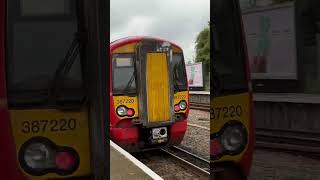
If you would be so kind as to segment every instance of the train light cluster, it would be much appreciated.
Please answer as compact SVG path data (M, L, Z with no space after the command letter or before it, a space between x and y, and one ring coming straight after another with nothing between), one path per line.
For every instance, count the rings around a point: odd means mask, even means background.
M179 103L174 106L174 108L175 112L182 111L187 109L187 102L184 100L180 101Z
M20 148L19 155L19 161L22 168L29 174L37 176L44 175L48 173L56 173L60 175L68 175L74 172L78 168L79 164L79 156L76 151L71 148L67 147L60 147L56 145L48 139L41 137L35 137L28 141Z
M235 125L231 126L227 126L224 130L221 136L221 143L226 151L233 152L238 152L242 150L244 145L246 144L246 131L244 127L239 125Z
M43 169L49 168L53 168L55 164L54 163L54 157L53 159L54 150L50 147L42 143L33 143L31 144L25 148L23 158L27 166L33 169L38 169L45 168Z
M135 112L134 109L130 108L125 107L127 106L120 105L122 106L118 106L116 110L118 116L122 117L127 116L131 117L134 116Z
M76 158L73 153L66 151L60 151L62 152L57 152L55 156L55 163L58 169L63 170L68 170L73 168L71 167L74 167L76 163Z
M247 142L247 131L243 124L237 121L232 121L228 123L215 135L215 136L211 141L211 148L210 150L213 157L213 159L219 159L221 156L226 155L235 155L239 154L243 151L246 146Z

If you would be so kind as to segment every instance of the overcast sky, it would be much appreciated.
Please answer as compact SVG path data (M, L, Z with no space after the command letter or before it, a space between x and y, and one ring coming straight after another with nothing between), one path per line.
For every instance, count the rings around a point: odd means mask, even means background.
M139 35L160 37L175 42L183 48L186 61L192 60L195 55L195 40L197 35L202 29L206 27L210 18L210 0L111 0L110 7L111 11L110 14L111 18L110 23L110 27L111 41L128 36L134 36Z

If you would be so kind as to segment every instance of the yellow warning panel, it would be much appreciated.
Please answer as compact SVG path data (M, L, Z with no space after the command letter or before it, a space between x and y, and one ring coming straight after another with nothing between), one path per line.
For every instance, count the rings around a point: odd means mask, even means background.
M115 109L113 110L116 112L118 107L122 105L126 106L128 108L132 108L135 112L135 114L131 117L129 118L135 118L139 116L138 107L138 97L136 96L132 97L128 96L113 96L114 106ZM127 116L121 117L117 115L119 119L125 119L129 117Z
M66 112L54 109L32 109L28 110L10 110L10 116L17 153L17 158L21 148L24 143L33 138L40 137L48 139L57 146L62 147L68 147L74 149L78 153L80 160L79 166L75 172L70 175L64 176L54 173L50 173L40 176L33 176L25 172L28 178L34 180L51 179L65 177L83 176L90 175L91 171L90 164L89 134L88 115L87 110L83 110L76 112Z
M174 105L178 105L180 103L178 102L184 101L188 102L188 93L190 92L186 91L183 91L179 92L175 92L174 97ZM174 112L177 113L185 113L187 111L188 107L187 106L186 110L182 110L178 112Z
M148 120L153 123L157 122L170 121L170 116L169 85L168 68L167 61L167 57L165 53L147 53L147 66L146 70L147 80L147 92L148 114Z
M232 95L228 96L218 97L211 100L211 111L210 118L211 134L216 133L229 121L238 121L242 123L246 128L248 133L248 137L251 136L250 127L250 120L251 122L250 115L250 97L249 93L244 93L240 94ZM214 162L230 161L234 161L239 162L243 156L245 151L246 151L247 146L243 152L239 154L234 156L226 155L220 159Z

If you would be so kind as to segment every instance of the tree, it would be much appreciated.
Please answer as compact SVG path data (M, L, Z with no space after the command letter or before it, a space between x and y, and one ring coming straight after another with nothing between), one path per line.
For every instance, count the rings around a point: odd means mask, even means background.
M196 47L195 45L196 51L196 59L195 57L196 62L201 62L204 64L209 65L210 63L210 31L209 27L207 27L201 31L198 35L196 39Z

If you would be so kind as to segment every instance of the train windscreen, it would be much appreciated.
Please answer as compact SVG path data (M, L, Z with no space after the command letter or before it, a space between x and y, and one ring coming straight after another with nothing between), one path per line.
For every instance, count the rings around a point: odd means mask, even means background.
M173 73L174 87L175 91L186 91L187 89L187 83L186 72L183 55L182 53L174 53L173 56L173 63L172 61L173 69Z
M49 0L41 1L34 0L30 1L8 1L7 22L7 30L8 34L7 45L7 83L9 100L9 104L16 106L30 104L34 105L40 103L42 106L48 102L50 91L55 85L53 80L59 81L59 90L58 101L80 101L83 97L83 85L81 65L79 53L75 52L74 57L75 58L68 72L61 73L62 78L56 79L55 76L70 49L76 52L76 49L71 47L77 31L77 21L75 9L70 7L76 7L75 2L71 0ZM40 8L32 8L34 7L42 7Z
M214 9L215 7L214 13L211 34L212 32L213 44L213 53L211 56L213 60L213 63L211 63L213 71L211 74L211 89L213 90L213 94L220 95L245 92L247 91L248 87L246 76L245 61L245 57L241 51L241 47L237 47L242 44L238 34L241 33L240 29L234 27L239 27L238 22L235 18L239 18L231 9L226 7L231 7L226 3L222 3L222 0L220 0L215 3Z
M112 85L113 90L113 94L116 95L136 94L136 76L134 59L134 55L132 54L114 54L112 60L113 66L113 87Z

